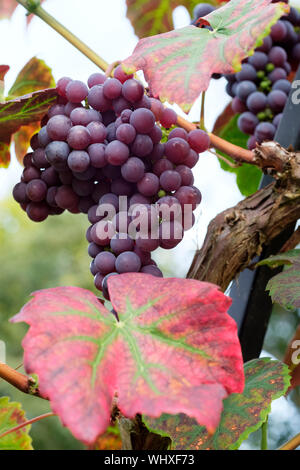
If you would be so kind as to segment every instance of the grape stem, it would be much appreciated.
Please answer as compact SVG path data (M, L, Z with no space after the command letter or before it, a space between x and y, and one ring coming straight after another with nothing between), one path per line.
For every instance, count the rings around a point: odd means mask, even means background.
M201 95L201 108L200 119L199 126L202 130L206 131L205 124L205 101L206 93L204 90Z
M36 386L36 381L33 377L29 377L23 374L3 363L0 363L0 378L1 378L16 388L24 393L37 396L44 399L40 394L38 389Z
M279 450L295 450L299 445L300 447L300 433L299 433L290 440L288 442L278 449Z
M28 0L15 0L31 13L35 14L61 35L101 69L104 71L107 69L109 64L103 59L100 57L91 49L60 23L51 15L44 10L39 4Z
M28 0L15 0L31 13L39 17L60 34L80 51L103 71L106 72L111 67L113 68L117 61L110 65L103 59L93 51L53 17L42 8L39 3ZM236 161L257 165L253 152L232 144L221 138L209 132L211 142L211 146L226 154ZM177 120L177 124L181 127L188 131L196 129L197 126L178 115ZM200 125L201 126L204 119L204 104L205 94L203 91L202 96L202 103Z
M49 412L44 414L27 421L16 426L6 431L0 435L0 439L5 437L6 436L23 428L28 426L34 423L42 420L49 417L56 416L53 412Z

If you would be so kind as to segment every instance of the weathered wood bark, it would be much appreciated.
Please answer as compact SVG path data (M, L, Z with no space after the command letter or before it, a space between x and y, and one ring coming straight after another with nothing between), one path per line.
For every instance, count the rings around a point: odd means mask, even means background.
M271 240L281 233L286 227L300 218L300 153L288 152L279 145L273 142L267 142L258 147L255 153L257 165L265 169L276 178L275 182L242 201L234 207L221 213L209 224L206 237L202 248L196 253L187 277L217 284L224 291L232 280L244 269L250 264L255 255L260 255L263 246L268 244Z

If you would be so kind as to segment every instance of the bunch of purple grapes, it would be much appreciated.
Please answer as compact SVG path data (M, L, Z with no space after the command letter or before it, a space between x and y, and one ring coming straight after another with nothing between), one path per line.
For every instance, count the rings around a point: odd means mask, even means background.
M300 22L300 13L295 8L291 8L289 15L283 16L271 29L270 35L265 38L263 43L250 58L244 61L241 71L233 75L225 76L228 80L227 89L228 94L233 97L232 108L235 113L239 113L238 126L241 131L250 135L248 142L248 148L252 150L257 144L267 140L273 140L277 129L282 117L283 111L291 89L291 84L288 78L291 72L297 68L300 62L300 36L299 32Z
M248 142L248 148L252 150L259 143L265 140L272 140L282 117L282 113L291 89L291 84L288 78L292 70L296 69L300 62L300 12L292 7L290 13L284 16L272 27L270 35L265 38L262 45L256 49L254 54L243 62L241 71L231 75L226 75L228 82L226 89L227 93L233 98L232 105L233 111L239 115L238 126L241 131L250 135ZM201 3L195 6L193 25L199 17L204 17L216 9L211 4ZM212 78L220 78L215 73Z
M160 246L166 249L174 248L182 239L184 230L190 229L194 222L193 214L188 213L187 207L195 209L201 201L201 192L193 186L194 180L192 170L199 158L198 154L207 150L210 144L208 135L203 130L194 130L189 133L178 127L170 131L166 142L162 142L162 127L169 128L176 123L177 117L173 110L165 108L160 101L147 95L142 84L118 66L114 72L114 78L107 78L104 74L98 73L91 75L88 80L88 86L83 82L65 77L59 80L57 86L59 98L41 121L41 130L31 138L32 151L24 157L24 169L20 182L14 187L13 196L31 220L38 222L45 220L49 215L61 214L65 209L73 213L86 213L91 224L86 234L89 245L88 252L92 259L91 268L96 288L100 290L107 296L107 279L109 275L128 272L141 272L159 276L163 275L151 257L151 252ZM166 219L164 208L174 209L171 218ZM148 223L147 233L143 233L142 221ZM120 204L121 195L126 202ZM181 220L175 213L181 214ZM110 215L109 208L114 209Z

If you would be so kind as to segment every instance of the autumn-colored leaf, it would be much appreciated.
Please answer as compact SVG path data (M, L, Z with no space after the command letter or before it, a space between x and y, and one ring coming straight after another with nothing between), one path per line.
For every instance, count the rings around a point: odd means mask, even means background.
M0 165L7 162L7 154L8 148L5 144L3 150L3 143L9 143L13 134L19 130L23 126L29 124L30 126L34 122L40 121L52 103L53 104L57 98L57 93L55 89L44 89L4 103L0 103L0 142L2 145L2 153L0 150Z
M284 363L290 367L291 373L291 389L295 388L296 386L300 386L300 329L300 324L295 333L295 334L290 342L286 351L284 359Z
M144 417L144 421L149 428L161 434L170 436L173 444L172 448L179 450L185 449L198 450L231 450L238 449L242 442L253 432L261 427L270 411L272 401L285 394L290 383L289 370L285 364L265 358L253 360L245 364L245 388L243 394L232 394L224 400L224 407L219 425L215 434L211 437L204 427L199 426L196 421L183 414L173 416L164 414L158 419Z
M240 131L237 125L239 115L234 114L230 103L221 114L217 120L213 129L213 133L226 140L240 147L247 148L247 143L249 136ZM219 158L219 162L222 169L236 174L236 181L239 189L242 194L247 197L257 191L262 177L262 171L254 165L245 164L235 167L230 166L223 160ZM227 155L222 152L218 151L223 156L234 164L235 162Z
M106 431L106 432L99 437L96 442L91 448L91 450L121 450L122 446L122 441L117 427L110 426Z
M0 168L8 168L8 167L10 163L10 139L9 142L0 142Z
M258 265L266 265L272 268L284 265L288 265L282 272L271 278L267 285L266 289L269 291L273 301L288 309L294 310L300 307L300 249L290 250L290 251L273 256L259 262Z
M241 352L235 321L226 313L232 301L214 285L188 279L162 279L144 274L129 273L109 278L108 285L112 304L119 320L101 304L95 295L83 289L72 287L62 287L35 292L31 300L12 321L24 321L31 326L23 341L25 366L28 373L36 373L39 377L39 390L42 395L49 398L53 409L78 439L91 445L107 428L110 418L111 406L117 395L117 404L122 414L130 418L141 412L156 417L163 413L183 413L193 417L212 432L219 422L223 404L222 400L230 393L241 392L244 386L244 378Z
M128 73L132 73L142 68L153 96L158 97L163 101L176 102L185 112L189 111L192 105L202 91L207 90L212 73L233 73L241 69L241 60L253 53L255 48L262 43L263 38L269 34L271 26L284 14L289 11L289 7L282 3L271 3L271 0L232 0L224 6L214 11L204 18L210 23L213 30L189 26L166 33L142 39L138 43L132 55L123 62L123 68Z
M199 0L171 0L167 2L163 0L126 0L127 8L127 16L134 28L135 34L140 38L155 35L169 31L174 28L172 17L174 9L179 6L183 6L187 8L191 15L194 7L199 3ZM219 3L215 0L211 0L205 3L211 3L213 6Z
M20 72L17 77L14 83L8 93L9 98L21 96L40 90L47 88L55 88L55 82L52 73L51 68L47 66L43 60L34 57L28 61Z
M14 0L0 0L0 19L6 18L10 18L18 5L16 1ZM31 14L27 16L27 23L28 25L33 16L32 14ZM44 0L40 0L40 3L43 3ZM26 10L24 10L25 14Z
M0 435L4 434L7 431L27 421L24 412L21 407L21 404L16 402L11 402L8 397L0 397ZM32 450L31 439L29 435L30 425L22 428L17 431L10 433L0 439L0 450Z
M7 65L0 65L0 102L4 100L4 78L9 69L9 66Z
M13 138L15 145L15 150L16 156L19 162L22 164L25 153L26 154L30 144L30 140L33 135L40 130L40 123L38 122L34 122L34 123L23 126L14 134Z

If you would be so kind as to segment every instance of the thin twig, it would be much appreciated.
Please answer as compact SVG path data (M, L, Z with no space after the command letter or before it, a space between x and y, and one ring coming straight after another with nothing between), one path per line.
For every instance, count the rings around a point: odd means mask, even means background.
M36 381L33 377L29 377L19 372L5 364L0 363L0 377L7 382L24 393L37 396L44 399L40 394L38 389L36 386Z
M241 166L241 163L237 163L235 164L231 162L223 156L217 153L216 151L210 149L207 151L223 161L229 166L232 168L237 168Z
M56 416L53 412L49 412L27 421L23 423L8 430L2 434L0 435L0 439L8 435L21 429L41 420L49 417Z
M40 5L32 6L28 1L24 0L17 0L17 2L30 12L34 14L40 18L61 35L100 68L104 71L106 70L109 64L85 44L51 15L44 10Z
M286 443L277 450L295 450L299 445L300 447L300 433L299 433Z
M108 66L106 70L105 75L108 77L110 77L112 73L115 68L116 67L121 63L118 59L117 61L115 61Z
M297 228L297 229L287 241L283 246L280 251L280 253L284 253L295 248L300 242L300 227Z

